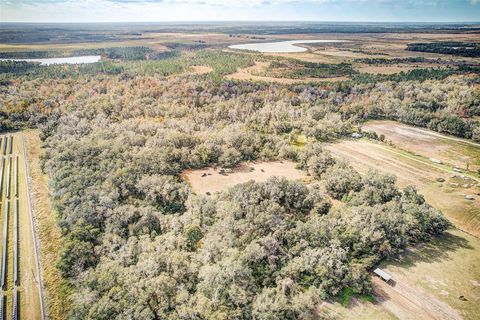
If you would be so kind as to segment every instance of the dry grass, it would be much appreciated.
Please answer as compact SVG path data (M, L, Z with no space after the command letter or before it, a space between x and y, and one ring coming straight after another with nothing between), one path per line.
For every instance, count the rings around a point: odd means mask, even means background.
M391 313L381 305L376 302L363 301L355 297L353 297L349 306L344 308L339 302L322 302L317 308L320 319L332 319L355 320L369 320L376 319L389 320L398 319Z
M42 265L43 265L43 276L45 292L45 301L50 319L65 319L69 309L71 289L68 284L61 276L56 266L56 262L59 257L59 249L61 245L61 235L50 200L48 189L47 177L41 171L40 167L41 143L38 134L38 130L29 130L24 132L26 143L31 177L33 201L37 226L37 230L40 241Z
M396 145L410 152L421 155L428 158L434 158L461 168L466 169L467 162L469 165L469 169L475 171L480 168L480 144L467 140L445 135L442 135L435 132L398 123L393 121L384 120L380 121L370 121L361 128L366 131L374 131L380 134L384 134L387 140L391 141Z
M418 292L420 297L430 297L430 299L437 299L447 304L456 311L463 319L476 319L480 311L480 240L459 230L451 230L442 237L412 249L398 261L390 261L383 263L382 267L393 276L396 283L407 287L413 288ZM422 312L431 312L423 298L419 299L409 299L414 302L421 302ZM444 313L443 317L438 317L434 319L456 319L453 315L446 317L450 313ZM415 317L419 319L421 313L416 313ZM433 308L434 313L442 308ZM464 296L465 300L459 299L460 296ZM394 304L398 301L389 301ZM390 303L386 299L385 303Z
M426 159L389 146L385 144L362 140L358 141L345 141L327 146L337 157L347 159L359 172L366 173L370 168L385 173L395 174L401 187L408 185L413 185L425 196L426 200L436 208L442 211L449 220L456 226L475 235L480 237L480 196L472 201L464 199L466 194L476 194L480 191L478 186L471 186L479 182L467 177L461 178L459 174L454 172L447 166L435 164ZM442 183L435 180L443 177L446 181ZM459 183L453 187L451 183ZM468 187L462 186L468 183ZM457 177L453 178L454 173Z
M243 163L237 167L230 173L220 174L218 168L209 168L194 170L187 170L182 175L185 180L189 182L193 190L198 194L214 193L225 190L237 184L247 182L251 180L259 182L265 181L274 176L284 177L290 180L302 180L307 178L302 171L296 169L294 163L289 161L274 161L271 162Z
M189 73L192 74L196 74L198 75L205 74L209 73L213 71L213 68L212 68L208 66L192 66L193 71Z

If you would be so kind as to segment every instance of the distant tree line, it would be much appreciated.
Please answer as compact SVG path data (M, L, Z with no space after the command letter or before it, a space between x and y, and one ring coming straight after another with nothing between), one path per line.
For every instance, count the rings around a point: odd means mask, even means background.
M407 50L414 51L436 53L454 55L466 57L480 57L480 43L471 43L455 41L439 41L441 42L423 43L411 43L407 45Z

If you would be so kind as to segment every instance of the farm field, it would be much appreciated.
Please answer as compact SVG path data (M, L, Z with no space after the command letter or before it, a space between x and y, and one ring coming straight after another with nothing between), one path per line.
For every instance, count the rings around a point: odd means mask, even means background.
M463 169L469 164L469 170L475 171L480 169L480 144L472 141L441 134L422 128L418 128L387 120L368 121L361 129L367 131L374 131L378 134L384 134L386 139L392 142L400 148L427 158L434 158Z
M25 167L25 159L23 151L23 139L21 133L13 133L13 142L12 155L18 155L18 231L18 280L17 285L20 309L18 310L19 319L41 319L42 315L42 310L40 298L39 285L40 279L37 270L34 242L32 236L32 228ZM7 268L6 283L4 290L6 300L4 316L10 319L13 315L13 299L12 294L14 287L14 195L15 184L13 156L10 169L10 197L7 199L8 169L8 160L5 160L5 165L3 173L2 199L2 214L0 220L1 225L5 223L4 209L8 201L9 204L7 248L7 259L6 264ZM7 147L5 159L9 157L9 145ZM11 135L6 133L2 138ZM1 140L3 144L5 140Z
M307 178L303 172L295 168L295 163L288 161L277 161L273 162L242 163L230 172L221 174L219 169L213 168L209 168L194 170L187 170L182 175L185 180L189 182L193 190L198 194L212 193L225 190L237 184L247 182L251 180L258 182L266 181L271 177L275 176L284 177L290 180L302 180Z
M480 198L476 195L479 191L477 178L471 178L456 172L445 166L433 163L425 158L415 156L409 153L382 143L362 140L358 141L343 141L339 143L329 145L328 149L336 156L349 160L354 167L361 172L366 173L369 169L374 169L384 173L396 174L399 186L404 187L408 185L413 185L423 194L427 201L446 215L453 224L459 228L480 237ZM464 199L466 195L475 195L473 200ZM443 182L437 182L438 177L446 180Z

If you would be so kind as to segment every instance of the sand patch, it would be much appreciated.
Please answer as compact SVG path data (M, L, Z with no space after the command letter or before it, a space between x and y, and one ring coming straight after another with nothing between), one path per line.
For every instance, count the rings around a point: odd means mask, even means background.
M302 180L306 179L306 175L301 171L295 168L295 163L290 161L274 161L272 162L243 163L230 171L221 173L222 168L207 168L195 170L187 170L182 173L182 177L189 182L193 190L198 194L214 193L225 190L235 185L253 180L257 182L263 182L274 176L284 177L290 180Z

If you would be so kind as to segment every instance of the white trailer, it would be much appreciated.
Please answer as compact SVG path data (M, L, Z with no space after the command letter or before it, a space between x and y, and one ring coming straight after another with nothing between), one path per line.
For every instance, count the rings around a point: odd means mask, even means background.
M383 280L388 283L388 282L392 280L392 276L386 272L379 268L376 268L373 272Z

